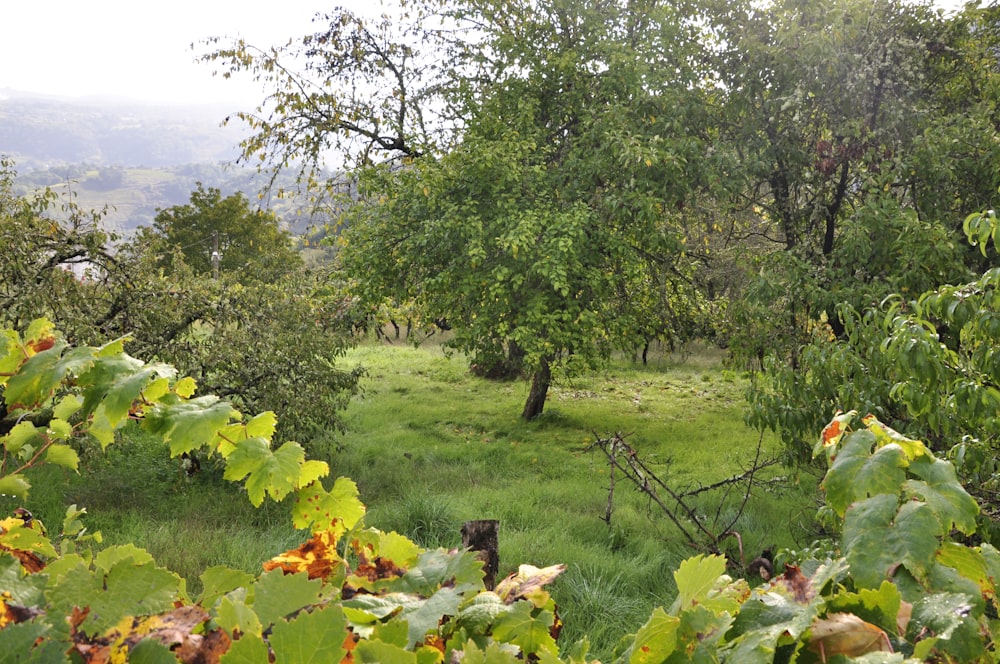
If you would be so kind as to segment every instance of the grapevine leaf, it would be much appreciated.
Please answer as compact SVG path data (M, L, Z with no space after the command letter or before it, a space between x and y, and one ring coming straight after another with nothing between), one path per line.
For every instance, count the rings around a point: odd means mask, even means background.
M458 623L467 627L470 633L488 633L489 627L499 615L510 610L500 597L491 591L485 591L476 595L469 604L463 607L459 612L457 618Z
M219 597L236 589L249 587L254 582L254 577L248 573L223 566L214 566L205 570L200 577L203 589L198 601L201 606L211 607Z
M6 552L0 551L0 588L3 592L8 593L8 600L22 606L38 606L44 602L44 592L46 581L44 575L32 574L26 574L17 558Z
M177 395L185 399L189 399L196 392L197 386L196 381L190 377L183 377L174 384L173 392Z
M429 596L444 586L453 587L458 593L483 590L483 580L482 563L473 555L469 553L450 554L442 550L424 551L403 578L402 586L405 590L425 596ZM513 595L501 596L509 603L514 603ZM499 585L496 593L500 595Z
M912 617L908 630L908 635L915 642L923 635L930 634L936 637L935 649L949 653L957 661L970 662L979 660L983 653L983 640L979 637L977 622L969 616L972 606L967 596L955 593L938 593L925 596L914 603Z
M865 621L886 629L891 630L901 636L905 633L905 629L899 629L899 620L902 603L900 592L896 585L887 580L883 582L878 589L863 589L856 593L840 593L827 603L828 610L832 612L852 614Z
M79 460L79 456L75 450L67 445L51 445L47 450L45 459L49 463L65 467L75 471L78 470Z
M326 462L315 460L307 460L299 465L299 473L295 488L300 489L311 484L321 478L329 475L329 467Z
M258 634L245 634L238 640L233 642L229 650L220 658L220 664L258 664L269 661L268 647Z
M670 609L670 614L677 614L696 605L703 606L718 612L735 612L739 606L739 601L730 588L732 580L725 574L726 564L725 558L717 555L705 556L700 555L684 560L674 573L674 577L678 590L678 595Z
M27 421L23 421L14 426L7 435L0 439L9 454L17 454L26 445L38 446L36 445L41 442L41 431L32 423Z
M953 465L949 462L931 457L928 455L911 464L911 471L924 481L910 480L905 483L904 490L907 496L922 498L933 511L941 524L936 534L945 535L954 528L966 534L972 534L976 528L976 517L979 512L978 503L965 490L958 479Z
M324 664L330 662L339 662L346 651L343 644L347 634L347 624L342 610L337 605L329 605L325 607L301 612L295 619L288 622L281 621L275 624L269 641L277 662L287 662Z
M60 341L52 347L29 358L7 382L3 397L11 410L22 409L32 409L40 405L52 396L55 389L66 375L69 370L75 366L82 366L93 358L90 349L78 349L67 354L64 358L61 353L67 348L66 342Z
M420 603L411 609L404 608L402 616L408 624L409 628L408 632L409 646L422 642L426 634L437 630L438 626L444 622L446 618L457 615L461 597L453 588L443 588L426 600Z
M71 436L73 432L72 426L66 421L61 419L53 418L49 423L47 430L47 434L51 440L55 441L60 440L68 440Z
M171 650L165 645L157 641L150 639L144 639L128 650L128 660L129 664L176 664L177 658Z
M899 509L897 495L881 494L852 505L846 512L843 533L844 549L858 587L878 588L897 565L902 564L918 579L923 578L933 562L938 543L937 539L927 535L938 532L938 521L931 509L924 503L908 501Z
M25 351L22 349L20 335L15 331L10 329L0 330L0 385L6 384L10 376L16 373L22 364L26 359Z
M224 479L238 481L247 478L245 485L251 503L255 506L260 506L266 494L279 501L295 489L305 456L304 451L298 443L287 442L275 451L270 450L268 441L258 436L240 442L232 453L228 456Z
M153 562L153 556L147 551L132 544L124 544L126 545L109 546L98 553L95 559L94 564L96 569L108 572L118 563L124 561L129 561L135 564L144 564Z
M401 612L408 607L413 607L419 604L421 599L418 595L402 593L389 593L381 595L376 595L365 593L360 593L349 599L342 602L345 612L351 620L356 620L362 623L369 623L384 619Z
M265 411L251 418L246 424L246 437L261 437L271 441L276 430L277 418L273 411Z
M239 590L221 598L217 612L217 623L224 629L235 634L242 634L245 638L249 636L261 637L263 628L257 614L244 602L246 591Z
M43 622L35 621L9 624L0 629L0 663L48 664L68 661L64 653L66 646L58 641L47 637L51 636L51 627Z
M880 447L891 444L896 444L905 452L909 460L915 460L930 453L924 443L907 437L878 421L874 415L868 415L862 420L870 432L874 434L876 440L876 444Z
M265 627L294 612L318 602L322 583L318 580L309 580L305 573L285 575L279 569L262 575L252 589L253 596L252 607L259 618L261 623Z
M0 521L0 547L15 551L23 551L51 557L56 556L56 551L47 537L41 531L27 525L24 521L16 517L10 517Z
M336 548L339 538L335 532L329 531L321 531L298 547L278 555L263 564L264 570L269 571L280 568L285 574L293 574L303 572L311 579L322 579L329 582L335 573L339 573L341 580L346 573L346 565Z
M870 431L857 431L847 437L823 481L829 504L841 517L852 502L878 494L898 494L905 477L907 461L906 455L898 445L891 444L878 448L872 455L871 450L876 438Z
M79 396L71 394L63 397L59 401L53 408L53 417L63 420L67 420L81 408L83 401Z
M30 488L30 483L25 479L23 475L14 474L0 478L0 497L7 496L11 496L19 498L23 500L27 498L28 492Z
M184 402L173 404L160 404L149 412L143 420L143 427L149 432L162 438L170 447L171 455L176 456L193 450L212 440L218 431L227 425L231 417L235 417L237 413L230 403L219 400L215 395L207 395Z
M360 500L356 484L350 479L341 477L336 480L332 489L328 493L319 481L300 489L297 494L292 514L294 527L298 529L311 528L313 532L328 530L334 531L338 538L358 523L365 514L365 506Z
M455 654L462 653L461 662L465 664L522 664L523 660L515 652L501 644L492 641L485 645L485 649L480 649L474 641L470 639L464 645L460 651L456 646Z
M354 661L363 664L417 664L417 657L415 653L406 651L402 648L393 644L377 641L364 640L358 644L357 648L353 650Z
M677 643L677 632L681 621L677 616L668 615L662 607L657 607L647 621L637 632L630 650L629 664L648 664L665 661L675 651Z
M500 615L494 624L493 631L493 637L499 641L513 644L521 648L525 655L529 656L541 652L556 652L556 643L550 632L555 616L549 611L540 611L537 617L533 615L534 605L527 601L519 601L513 605L511 611Z

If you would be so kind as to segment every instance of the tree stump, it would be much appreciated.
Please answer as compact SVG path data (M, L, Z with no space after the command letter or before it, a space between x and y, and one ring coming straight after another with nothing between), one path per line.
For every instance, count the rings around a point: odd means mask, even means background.
M485 575L484 582L487 590L493 590L499 566L498 543L498 528L499 522L495 520L475 520L465 522L461 530L463 547L476 552L478 558L483 561Z

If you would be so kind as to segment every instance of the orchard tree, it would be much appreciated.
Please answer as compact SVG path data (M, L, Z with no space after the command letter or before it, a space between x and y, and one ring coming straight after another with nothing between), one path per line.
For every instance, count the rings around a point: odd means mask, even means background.
M334 146L352 155L359 181L359 202L348 215L343 260L370 301L413 301L432 318L445 318L454 330L453 345L469 353L477 365L505 362L533 377L523 414L528 420L542 413L553 370L576 363L595 364L634 337L638 308L629 301L630 288L654 270L667 290L671 279L683 280L689 265L682 239L684 202L694 191L712 181L703 104L691 58L694 32L674 10L658 2L585 4L555 0L544 2L468 2L444 5L434 22L425 21L436 3L418 5L414 22L397 29L385 23L367 24L346 14L327 17L331 29L301 40L309 63L301 76L280 65L281 51L261 52L240 44L212 55L236 70L247 69L275 83L269 114L248 117L257 134L244 145L247 152L284 164ZM388 82L392 88L371 88L379 101L372 106L359 102L357 82ZM440 78L431 81L426 66L437 63ZM405 44L392 39L411 34L421 37Z
M964 283L996 262L994 250L972 251L961 237L961 222L975 206L987 204L1000 185L996 136L997 60L986 55L996 47L996 10L971 10L947 20L926 6L838 0L819 4L782 2L762 7L727 5L724 12L742 12L721 44L740 39L725 61L730 78L720 94L731 117L725 126L741 184L736 209L754 216L750 231L770 239L772 247L760 246L741 301L734 308L737 352L759 359L767 370L755 375L750 394L752 424L779 430L793 458L807 459L815 429L846 402L865 408L896 427L935 442L954 439L955 429L928 427L928 418L917 418L895 388L901 376L887 364L879 303L894 294L904 302L946 283ZM740 20L754 28L737 35ZM755 74L754 61L767 76Z
M190 203L159 210L154 219L152 228L145 228L140 231L141 240L159 248L164 254L163 266L169 266L169 253L174 248L183 255L184 262L200 275L212 275L215 271L235 274L238 281L272 281L302 265L301 258L293 248L290 234L280 228L279 222L272 212L259 209L252 209L246 197L240 192L223 198L220 190L213 188L206 189L199 183L196 190L191 193Z

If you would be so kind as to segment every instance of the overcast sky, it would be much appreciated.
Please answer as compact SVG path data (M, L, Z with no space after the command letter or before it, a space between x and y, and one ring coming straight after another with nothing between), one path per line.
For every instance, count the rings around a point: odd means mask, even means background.
M311 21L317 10L328 11L339 4L363 13L380 13L378 0L170 0L155 2L148 0L0 0L0 92L5 88L31 92L71 96L110 95L159 102L227 102L242 106L254 105L264 97L259 87L242 78L225 79L211 76L213 65L194 62L196 55L206 49L191 50L191 45L213 36L238 36L263 47L285 43L290 38L316 32ZM960 0L937 0L943 7L958 4Z
M326 11L341 5L363 13L379 12L379 0L170 0L155 2L148 0L0 0L0 88L67 96L112 95L161 102L176 102L261 101L260 89L248 81L212 77L212 63L195 63L196 55L207 50L198 43L212 36L238 36L261 47L285 43L288 39L317 31L311 20L319 10Z

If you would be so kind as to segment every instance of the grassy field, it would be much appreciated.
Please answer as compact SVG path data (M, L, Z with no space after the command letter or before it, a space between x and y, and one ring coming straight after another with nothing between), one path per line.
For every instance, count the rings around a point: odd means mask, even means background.
M345 412L346 431L307 443L313 455L329 461L334 474L354 478L368 507L367 525L405 533L426 547L459 547L461 523L475 518L500 521L500 576L515 570L518 564L567 564L567 571L552 588L565 624L563 638L567 643L588 634L596 654L606 659L621 636L638 628L654 606L672 601L673 571L682 559L699 552L685 541L658 508L619 478L610 523L605 522L610 471L605 456L589 449L597 436L620 431L660 478L676 489L696 488L741 472L752 461L760 436L742 424L742 378L722 369L719 355L703 349L688 356L658 358L647 368L624 360L597 374L558 380L542 417L528 424L518 417L528 388L523 382L491 382L471 376L462 357L447 357L440 349L368 344L351 350L344 363L368 368L364 391ZM261 562L301 541L288 523L287 506L269 505L256 511L211 463L190 478L153 443L140 437L86 458L86 470L78 476L50 470L36 478L30 508L55 530L67 503L88 508L87 524L113 543L133 542L150 550L160 563L185 576L196 591L201 570L218 563L256 572ZM812 539L813 485L797 486L786 480L784 488L757 488L735 528L741 535L748 561L769 546L802 547ZM741 507L742 489L727 496L718 491L702 493L694 503L703 524L718 529ZM735 537L724 540L732 560L740 561ZM784 471L777 467L767 470L771 478Z

